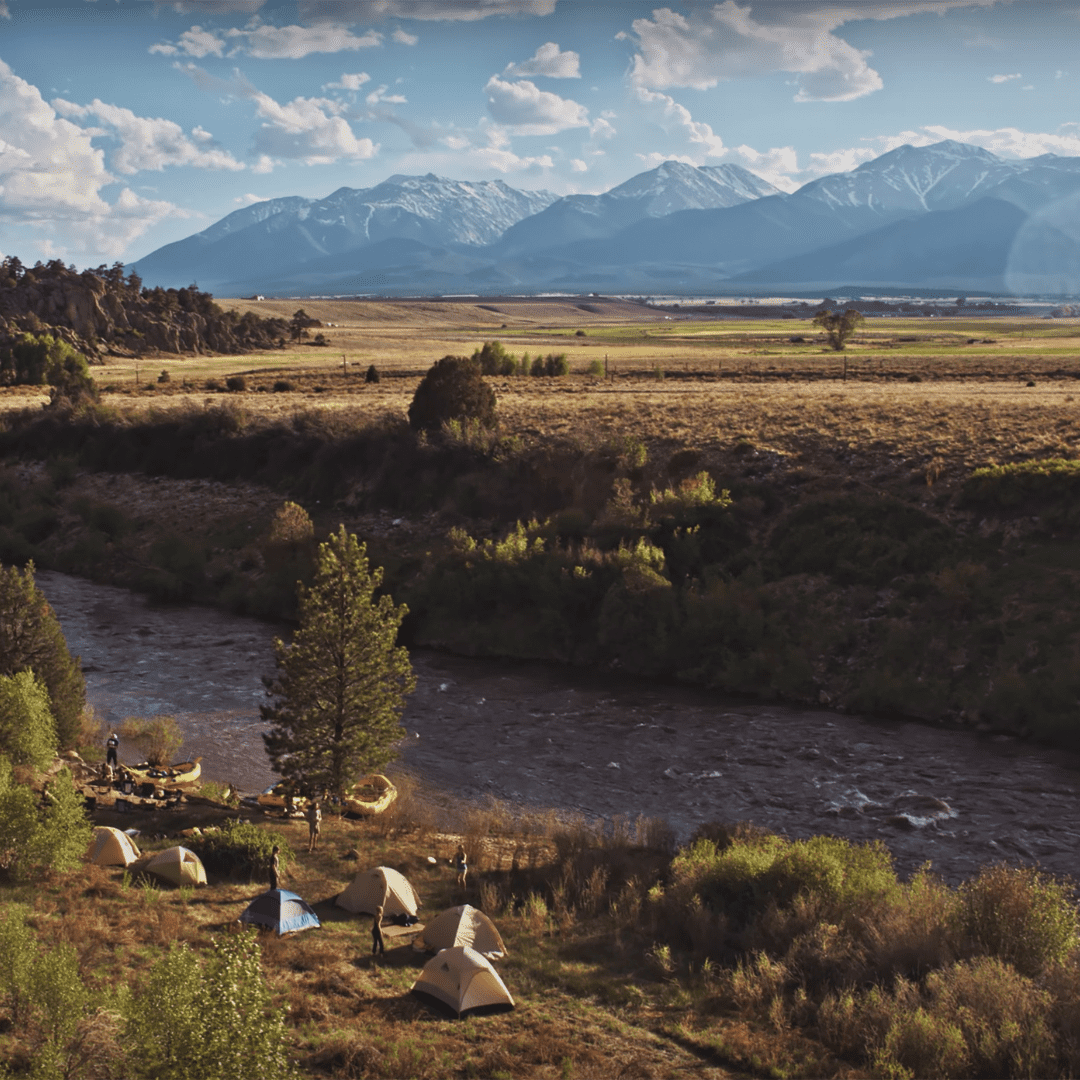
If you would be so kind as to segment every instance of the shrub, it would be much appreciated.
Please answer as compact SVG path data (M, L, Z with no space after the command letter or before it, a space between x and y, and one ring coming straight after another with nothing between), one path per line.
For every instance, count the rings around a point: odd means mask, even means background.
M149 719L134 717L126 718L120 725L119 734L123 740L134 744L147 763L153 766L163 766L171 763L183 742L183 734L177 721L171 716L160 715Z
M83 800L76 790L69 771L63 768L49 784L43 807L29 786L15 782L10 763L0 755L0 864L14 877L25 878L42 868L66 870L78 864L90 842L92 832L85 816Z
M171 377L167 370L162 370L156 381L160 384L170 383Z
M229 376L226 380L226 388L231 392L239 392L247 390L247 381L245 377L240 374L235 376Z
M184 945L174 945L168 954L154 965L146 982L129 999L125 1010L128 1075L149 1080L188 1080L193 1076L213 1080L276 1080L290 1075L285 1049L285 1027L282 1009L274 1008L260 966L261 953L254 931L214 940L212 956L204 964Z
M221 390L221 384L219 380L213 379L207 379L204 384L204 388L209 391L217 391Z
M594 358L587 366L585 370L586 375L599 377L605 374L604 362L598 358Z
M446 356L436 362L420 382L408 411L410 427L417 431L437 432L448 420L474 420L486 427L494 427L496 420L496 398L492 389L484 381L478 364L469 358Z
M1006 960L1024 975L1036 976L1051 964L1063 962L1077 945L1077 914L1070 887L1031 868L999 865L983 869L976 878L964 883L959 890L959 902L954 918L957 952L964 957L987 955Z
M484 342L483 347L474 352L471 359L478 363L482 374L487 375L499 375L506 376L515 374L518 369L518 363L515 357L507 351L500 341Z
M273 392L290 392L295 389L294 384L290 381L286 379L277 379L273 385Z
M365 375L365 383L371 384L380 382L380 374L373 362L368 368Z
M318 347L327 347L330 343L324 334L320 332L315 335L312 344Z
M57 749L55 723L49 709L49 702L46 690L29 669L10 676L0 676L0 751L7 755L14 765L27 764L42 770L53 760Z
M262 829L248 822L235 820L227 821L219 828L192 840L190 844L208 868L232 876L247 876L249 880L265 874L270 861L273 847L278 845L281 863L283 867L293 860L293 853L286 839L275 832Z
M964 503L982 510L1000 513L1046 513L1049 508L1056 515L1066 514L1076 521L1076 502L1080 487L1080 460L1055 458L1029 461L1007 465L995 465L975 470L965 482L962 495Z

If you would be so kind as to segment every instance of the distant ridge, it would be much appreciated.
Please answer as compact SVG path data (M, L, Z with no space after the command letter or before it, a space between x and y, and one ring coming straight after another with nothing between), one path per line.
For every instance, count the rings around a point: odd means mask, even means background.
M707 292L736 282L767 289L772 283L886 281L897 286L1008 290L1011 282L1047 282L1061 292L1080 293L1080 237L1071 200L1080 196L1080 158L1051 155L1008 161L980 147L949 140L925 147L903 145L850 171L817 178L789 195L737 164L700 167L670 160L601 194L557 196L547 191L518 191L501 181L475 182L396 175L369 189L342 188L321 200L292 196L239 209L200 233L154 251L131 266L148 284L176 287L196 280L220 295L258 293L282 295L377 293L390 295L499 291ZM1023 224L1035 216L1042 234L1053 238L1054 272L1041 273L1037 244L1026 241L1024 275L1009 272L1010 243L1033 234Z

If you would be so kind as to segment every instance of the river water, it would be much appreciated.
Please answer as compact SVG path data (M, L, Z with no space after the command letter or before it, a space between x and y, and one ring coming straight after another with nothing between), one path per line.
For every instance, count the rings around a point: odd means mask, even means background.
M826 833L887 842L903 875L929 860L940 876L955 884L989 862L1040 863L1045 870L1080 877L1080 756L971 732L754 702L700 691L534 663L503 663L420 651L412 653L419 684L405 713L401 768L443 790L476 800L489 796L611 819L615 815L664 817L683 839L701 822L749 820L794 838ZM272 639L288 629L206 607L156 607L140 595L56 573L39 572L36 579L61 621L71 651L81 656L89 701L108 726L128 716L175 715L186 735L182 756L202 755L205 778L233 781L241 790L257 791L275 781L262 747L259 705L267 700L261 679L273 673Z

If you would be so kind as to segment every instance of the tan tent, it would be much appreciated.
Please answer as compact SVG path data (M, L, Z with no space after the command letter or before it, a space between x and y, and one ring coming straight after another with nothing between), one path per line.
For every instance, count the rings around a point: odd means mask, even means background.
M188 849L180 846L175 846L162 851L149 860L144 869L178 886L206 884L207 880L203 864L196 854Z
M489 961L473 948L459 946L442 950L425 965L419 978L411 989L412 993L449 1007L459 1016L473 1010L498 1011L513 1008L515 1003L505 985Z
M131 838L123 832L115 828L98 825L94 830L93 838L87 855L91 862L100 865L128 867L140 857L140 851Z
M441 913L428 925L414 944L415 949L432 952L457 946L468 946L489 960L500 959L505 956L506 948L497 929L486 914L470 905L466 904L451 908Z
M350 884L336 899L336 904L353 913L365 913L374 915L378 906L384 906L384 919L389 920L401 915L416 916L420 901L408 880L395 869L380 866L373 869L359 872Z

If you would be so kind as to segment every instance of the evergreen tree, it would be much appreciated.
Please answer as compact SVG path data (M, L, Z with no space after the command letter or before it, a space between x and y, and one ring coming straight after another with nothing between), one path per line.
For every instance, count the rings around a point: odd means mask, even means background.
M406 697L416 686L407 650L396 645L397 631L408 609L387 595L375 596L383 580L382 568L369 569L365 546L342 526L319 549L312 586L298 586L300 624L289 646L276 639L277 677L267 686L275 704L261 708L263 717L275 726L263 737L275 771L297 782L303 791L343 794L365 773L379 768L396 756L394 746L404 733L399 723Z
M452 420L476 420L484 427L493 428L496 424L496 394L483 379L479 361L465 357L445 356L431 367L418 386L408 411L409 422L413 430L436 432L446 423Z
M14 567L0 567L0 675L11 675L31 669L47 690L58 742L61 747L73 747L78 737L81 716L85 701L85 684L78 658L70 655L59 622L44 596L35 586L32 562L22 572Z

